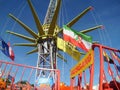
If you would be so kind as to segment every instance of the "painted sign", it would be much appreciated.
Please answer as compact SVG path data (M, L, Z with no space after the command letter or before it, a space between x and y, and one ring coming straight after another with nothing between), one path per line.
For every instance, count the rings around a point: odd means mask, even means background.
M94 60L93 61L94 53L92 49L90 50L89 51L85 56L84 56L82 60L81 60L71 69L70 74L71 79L72 78L81 73L92 64Z

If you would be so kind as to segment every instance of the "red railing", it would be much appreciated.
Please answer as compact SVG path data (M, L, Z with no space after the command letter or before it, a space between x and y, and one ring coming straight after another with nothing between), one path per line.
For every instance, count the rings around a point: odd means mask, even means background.
M104 75L105 75L104 72L105 71L106 71L104 67L104 64L103 51L106 50L109 52L113 52L118 53L120 54L120 50L108 47L109 46L105 46L100 44L93 44L92 48L94 52L96 48L97 47L99 51L99 59L98 57L99 61L96 62L99 62L99 73L98 71L99 77L98 82L99 80L98 85L99 83L99 88L97 89L101 90L104 90L103 86L104 84L103 80L104 80L103 74ZM88 89L86 90L93 90L94 76L95 73L94 72L95 70L93 69L98 68L98 67L95 67L95 66L95 59L94 62L90 65L92 66L89 66L86 70L85 68L84 72L78 74L76 77L78 77L78 82L76 86L78 87L77 90L82 90L83 86L81 85L83 84L82 81L83 79L85 84L84 85L86 84L86 78L85 79L86 75L82 74L86 72L85 71L89 69L90 71L91 72L87 73L88 76L87 77L90 76L88 84L89 84L88 87ZM114 81L115 87L118 89L116 90L120 90L120 88L115 79L114 80L115 76L113 75L111 75L112 79L111 81ZM74 90L75 84L75 77L72 77L70 83L71 81L71 90ZM120 76L117 69L115 65L117 64L114 63L114 65L116 72L119 77L120 80ZM110 83L108 87L110 89L108 90L112 90L112 88L110 88ZM108 62L107 62L109 67L110 67L110 63ZM119 61L120 63L120 58ZM112 60L114 61L114 59ZM107 79L105 80L107 81ZM105 82L107 83L109 82Z
M60 86L60 71L58 69L54 69L40 68L32 66L25 65L21 64L17 64L13 62L7 62L3 60L0 60L0 65L1 73L0 71L1 75L0 73L0 78L4 78L4 80L5 80L9 78L11 79L11 83L10 88L11 86L12 90L15 90L16 86L15 88L17 82L22 81L23 79L29 83L30 83L34 84L35 82L34 78L36 70L40 70L44 71L42 70L47 71L54 72L56 76L56 78L54 86L55 90L59 90L60 89L59 84Z

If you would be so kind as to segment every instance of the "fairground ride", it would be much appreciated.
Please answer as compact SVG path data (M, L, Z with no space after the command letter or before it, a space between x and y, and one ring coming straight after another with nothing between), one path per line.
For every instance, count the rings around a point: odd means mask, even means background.
M8 15L25 29L32 37L25 36L25 35L10 31L6 31L9 33L16 36L26 40L30 42L31 43L17 43L13 45L18 46L22 46L31 47L35 47L32 51L28 52L27 53L27 54L31 54L37 52L38 52L37 68L28 66L14 64L12 63L8 63L6 64L10 64L18 66L21 66L25 68L31 68L36 70L35 86L41 88L38 90L41 90L42 86L44 86L44 84L49 85L51 89L52 88L53 88L53 90L55 85L55 90L60 90L58 84L60 84L58 78L59 80L59 72L57 69L57 57L58 57L64 60L64 57L59 53L57 52L60 50L57 46L57 38L63 38L62 35L63 28L59 28L61 27L57 24L58 20L58 17L61 4L61 0L50 0L49 6L47 10L46 17L45 15L44 23L42 24L30 0L27 0L29 5L37 27L38 33L35 33L30 27L25 24L20 20L13 15L11 14ZM67 27L71 27L84 15L93 8L91 6L87 8L77 16L71 20L71 21L66 24ZM86 33L97 29L102 27L102 25L100 25L84 30L80 31L80 32L85 34ZM71 90L73 90L73 86L75 74L73 77L71 79ZM92 90L92 84L93 80L92 76L90 78L90 86L91 86L90 90ZM100 77L102 77L103 72L103 67L101 71L100 69ZM91 67L92 69L90 75L92 75L93 75L93 63ZM78 49L72 45L71 44L70 48L73 47L75 51L76 50ZM94 48L100 46L95 44L96 45L93 45ZM78 90L81 90L81 88L79 84ZM112 49L113 51L117 51L118 52L117 50ZM7 63L2 61L1 61L1 63ZM101 62L101 65L103 65L103 62ZM102 85L102 81L100 83L100 85ZM100 88L99 90L104 90ZM24 69L23 72L22 74L24 74ZM79 74L82 72L78 72ZM79 79L82 77L80 76L81 77L77 79ZM82 54L81 51L80 53ZM17 68L16 71L17 73ZM100 79L102 80L103 78ZM101 48L101 46L99 47ZM103 49L99 49L101 50ZM99 51L101 52L103 51ZM64 53L64 50L63 51ZM87 69L87 66L86 67Z
M57 25L57 21L61 4L61 0L50 0L49 6L45 17L44 22L42 25L40 21L36 12L30 0L28 0L28 3L30 7L32 13L37 27L38 33L35 33L31 28L26 25L21 21L13 15L11 14L9 14L9 16L21 25L28 33L32 35L32 37L29 37L24 35L9 31L6 31L9 33L15 35L31 42L32 43L23 43L15 44L15 46L20 46L35 47L35 49L27 53L27 54L31 54L35 52L38 52L38 56L37 67L44 68L52 69L56 69L57 68L56 57L62 57L63 59L63 56L59 54L57 54L57 49L58 51L57 44L57 37L59 37L59 34L62 34L62 28L61 28ZM36 80L39 76L39 78L48 78L48 77L53 79L54 81L55 77L54 72L44 71L44 70L42 71L37 71L36 74ZM70 27L76 23L82 16L92 9L91 5L76 17L72 20L65 25L69 27ZM94 27L80 32L85 33L86 33L90 31L94 30L98 28L101 28L101 25Z

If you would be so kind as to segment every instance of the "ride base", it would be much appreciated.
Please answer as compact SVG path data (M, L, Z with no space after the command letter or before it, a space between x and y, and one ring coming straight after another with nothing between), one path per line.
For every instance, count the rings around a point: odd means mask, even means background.
M78 65L77 69L78 68L76 72L78 74L73 75L73 76L71 75L70 82L70 86L65 85L64 83L60 83L60 71L57 69L51 69L39 68L31 66L21 64L17 64L13 62L7 62L3 60L0 60L0 90L120 90L120 83L115 80L115 76L113 75L111 75L112 79L110 83L107 82L107 79L105 82L103 75L105 75L104 72L105 71L104 67L104 63L103 52L104 50L108 50L110 52L120 53L120 50L115 49L105 46L98 44L94 44L92 49L93 53L96 47L99 48L100 63L99 71L99 85L97 89L92 88L95 86L93 85L94 79L94 75L95 73L94 68L95 70L94 55L96 54L91 54L89 55L93 55L93 63L92 63L86 68L85 68L84 72L80 69ZM39 86L35 86L34 76L36 71L36 70L45 71L49 71L54 72L56 76L55 81L55 83L51 86L46 84L42 84ZM89 83L85 84L85 86L82 86L82 79L83 79L85 83L86 79L85 81L85 74L83 73L89 68L90 72L86 74L89 75ZM78 77L77 82L78 80L77 86L75 83L75 77ZM85 60L81 60L80 64L81 62ZM110 64L108 61L108 65ZM118 75L119 77L119 73L117 73ZM110 85L114 85L113 87ZM70 69L73 70L75 69ZM87 56L89 57L91 56ZM87 58L89 59L91 58ZM79 64L79 62L77 63ZM74 66L76 67L76 65ZM70 73L72 74L74 73Z

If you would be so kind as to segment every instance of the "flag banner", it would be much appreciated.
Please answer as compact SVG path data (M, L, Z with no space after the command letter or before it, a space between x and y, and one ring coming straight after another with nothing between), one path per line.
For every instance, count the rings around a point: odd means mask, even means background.
M113 73L109 65L108 66L108 72L110 76L113 76Z
M111 53L111 54L114 59L118 61L119 65L120 63L120 56L119 56L114 52Z
M77 50L76 50L74 46L71 45L67 42L66 42L62 39L58 37L57 40L57 47L61 50L65 52L70 55L73 59L79 61L80 59L81 53Z
M6 56L13 60L14 60L14 56L15 58L14 53L11 47L10 48L10 43L8 44L1 38L0 37L1 50Z
M104 50L103 53L104 61L111 63L109 64L114 64L114 62L108 55Z
M8 79L12 81L12 78L14 78L10 75L8 75Z
M63 34L64 40L69 42L78 47L87 52L89 51L90 48L91 50L92 42L92 37L79 32L77 32L74 30L64 25L63 28Z
M87 51L87 54L75 65L72 69L71 67L70 74L70 78L73 78L78 75L84 71L92 65L94 61L94 52L91 48L88 53Z
M120 66L116 65L117 68L120 73Z
M106 77L104 69L103 71L103 82L107 82L107 78Z
M5 55L9 57L10 56L9 53L9 46L7 45L8 44L3 41L5 40L1 40L2 49L1 50Z
M9 48L9 52L10 58L14 61L15 56L11 46L10 45L10 41L8 44Z

